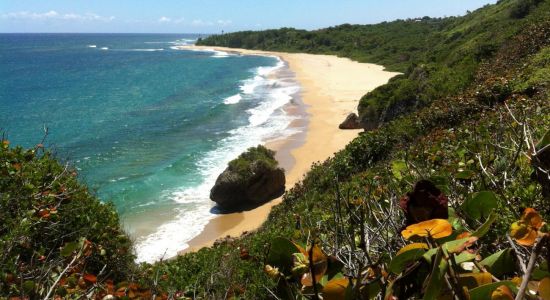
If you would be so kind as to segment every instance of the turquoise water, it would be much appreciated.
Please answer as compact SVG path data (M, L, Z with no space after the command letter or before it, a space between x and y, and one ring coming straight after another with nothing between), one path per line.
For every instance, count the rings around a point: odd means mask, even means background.
M266 140L290 134L286 131L291 118L284 113L284 107L299 89L290 79L273 79L273 74L286 66L275 57L242 56L216 51L192 51L176 49L178 45L191 43L199 36L193 35L94 34L0 34L0 126L14 145L33 146L42 140L45 126L49 129L46 144L54 149L60 159L68 161L77 166L81 178L105 201L112 201L123 216L138 213L165 205L176 207L178 217L148 236L138 237L136 249L140 260L153 260L166 251L169 256L199 232L210 217L208 192L216 177L230 160L248 147Z

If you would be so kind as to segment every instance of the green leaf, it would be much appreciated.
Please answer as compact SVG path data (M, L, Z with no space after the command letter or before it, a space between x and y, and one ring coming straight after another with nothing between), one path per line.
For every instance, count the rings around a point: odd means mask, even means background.
M449 186L449 180L447 176L443 176L433 175L434 176L430 176L429 179L433 184L445 194L449 194L450 193Z
M496 197L493 192L489 191L481 191L476 193L471 197L466 200L462 205L462 209L467 213L469 217L475 220L479 220L481 218L488 218L490 214L498 205L498 201Z
M470 170L464 170L455 174L455 177L456 179L467 180L471 179L474 175L475 177L475 172L474 172Z
M532 277L533 280L540 280L544 278L545 277L550 277L550 272L548 269L548 263L546 260L541 263L540 263L538 267L533 270Z
M504 249L487 257L480 262L481 265L487 268L489 272L491 272L494 276L499 277L506 274L513 272L515 268L514 269L515 264L513 258L511 254L511 249Z
M379 280L376 280L376 281L361 287L361 294L363 295L367 295L369 300L370 299L375 299L380 292L382 290L381 285ZM353 297L350 297L346 299L353 299Z
M24 280L22 287L25 293L29 294L32 293L35 288L35 282L30 280L26 280L25 282Z
M432 264L432 260L433 256L437 253L438 249L439 248L433 248L429 250L423 255L423 258L429 263L427 264Z
M430 275L427 279L426 289L425 290L423 299L428 300L435 300L439 296L441 289L444 285L443 280L445 273L448 267L448 263L443 257L443 250L439 247L436 256L434 260L433 268Z
M496 221L497 217L497 214L494 212L490 214L488 218L472 235L473 236L475 236L479 238L483 237L489 230L492 224Z
M71 255L73 252L79 248L79 243L77 242L69 242L63 247L60 253L63 257L67 257Z
M293 265L293 259L292 254L301 252L299 248L295 244L289 240L281 237L277 237L272 241L271 246L268 257L266 263L272 266L278 267L281 272L286 275L289 275Z
M496 282L480 286L470 290L469 292L470 296L470 300L491 300L491 296L494 290L503 285L507 286L513 293L517 294L518 290L514 282L510 281L499 281L501 282Z
M461 253L460 254L455 256L455 260L457 264L460 264L469 261L473 260L476 258L476 254L466 251Z
M464 229L462 225L461 219L457 216L455 211L454 208L450 207L448 209L448 216L449 214L448 220L451 224L454 230L462 231Z
M543 136L541 140L539 141L535 147L538 151L539 150L550 144L550 130L548 130Z
M416 261L422 257L427 250L421 248L417 248L405 252L398 255L392 259L389 266L389 270L394 273L397 274L401 273L409 263Z
M475 237L467 237L457 240L455 240L447 242L443 245L448 253L461 253L464 249L466 247L474 243L479 238Z
M392 161L391 166L392 174L395 175L393 176L399 180L401 180L403 177L403 172L407 170L407 166L405 161L401 160L394 160L396 161Z

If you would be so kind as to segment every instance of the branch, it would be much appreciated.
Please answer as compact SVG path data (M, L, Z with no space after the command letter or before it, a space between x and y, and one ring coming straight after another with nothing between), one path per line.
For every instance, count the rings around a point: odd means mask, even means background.
M517 261L520 267L523 274L527 273L526 272L526 267L524 262L521 256L520 257L520 253L512 239L511 239L509 234L507 232L506 236L508 241L512 247L516 255Z
M515 300L520 300L524 298L525 292L526 291L529 279L535 265L537 257L539 256L545 243L547 238L548 238L548 235L546 235L541 238L539 238L537 243L531 254L527 269L522 280L518 293L516 296Z
M319 300L318 289L317 291L316 280L314 270L313 251L315 244L315 240L313 239L310 247L311 247L309 251L309 269L312 281L313 287L314 295L313 299L318 300Z
M47 294L44 298L44 300L50 299L49 298L51 294L54 290L56 286L60 280L63 276L74 263L80 256L81 250L82 252L83 247L81 247L80 251L75 255L71 261L60 274L54 283L50 288Z

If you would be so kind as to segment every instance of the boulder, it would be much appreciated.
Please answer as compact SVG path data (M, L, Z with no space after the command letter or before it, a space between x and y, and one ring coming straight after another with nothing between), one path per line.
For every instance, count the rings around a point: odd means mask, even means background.
M354 113L350 113L346 118L339 126L340 129L362 129L362 127L359 121L358 115Z
M218 177L213 188L210 190L210 197L222 210L231 211L246 209L250 209L282 195L285 190L285 177L284 170L278 167L277 161L274 158L274 152L262 146L249 149L234 160L230 162L228 166Z

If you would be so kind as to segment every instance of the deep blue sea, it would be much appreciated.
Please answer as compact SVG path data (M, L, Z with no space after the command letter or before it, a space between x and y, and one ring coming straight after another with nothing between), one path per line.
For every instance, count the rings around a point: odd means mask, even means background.
M292 134L289 124L293 120L283 110L300 88L285 72L285 63L274 57L240 55L210 50L200 51L180 50L177 46L194 43L198 35L122 34L0 34L0 128L8 137L12 145L33 146L41 142L46 127L48 132L45 144L55 151L59 159L70 162L79 170L80 176L103 201L113 201L123 219L138 216L150 218L163 215L162 210L169 211L165 220L154 220L158 224L141 233L135 233L138 259L151 261L165 254L171 256L186 246L185 242L198 234L211 217L208 193L216 178L229 161L250 146ZM139 231L129 226L130 233Z

